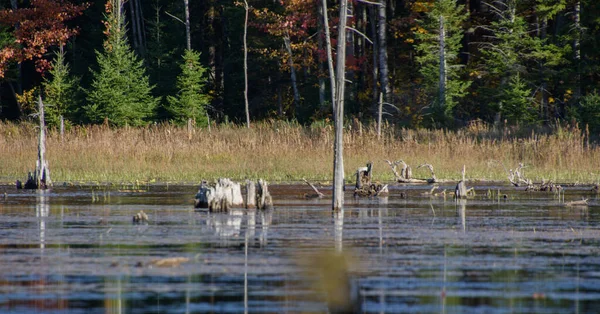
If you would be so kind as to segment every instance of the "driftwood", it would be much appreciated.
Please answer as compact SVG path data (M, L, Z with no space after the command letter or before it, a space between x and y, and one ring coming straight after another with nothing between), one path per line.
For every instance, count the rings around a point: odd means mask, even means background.
M526 179L524 175L523 169L527 167L522 163L519 163L517 168L513 169L508 169L502 164L503 167L507 173L508 181L516 187L523 186L532 187L533 185L531 180L530 179Z
M428 168L430 170L431 174L431 178L426 180L428 181L427 182L431 184L436 183L438 182L436 176L434 172L434 169L432 165L430 164L422 164L417 167L417 169L424 167Z
M526 189L526 191L534 191L553 192L558 192L562 191L562 187L558 184L554 184L551 180L547 182L544 179L540 185L529 184Z
M325 195L318 190L314 185L303 178L303 181L310 186L315 193L313 194L305 194L305 197L308 198L321 198L325 196Z
M588 201L587 199L583 199L583 200L567 202L568 203L564 203L564 206L570 207L577 206L588 206Z
M38 104L39 130L38 143L38 158L36 162L36 169L33 175L30 171L28 174L28 179L24 185L19 181L15 182L18 189L24 188L27 189L46 189L52 185L48 163L45 157L45 147L46 133L44 111L44 105L40 96L39 95Z
M431 178L423 179L413 178L412 172L412 168L402 160L398 160L394 162L388 160L384 160L391 168L394 175L396 181L400 183L426 183L430 184L443 182L445 180L439 180L435 175L432 164L423 164L417 167L417 169L424 167L428 168L431 173ZM402 167L399 174L397 168L400 164Z
M240 184L225 178L220 178L214 186L209 186L204 180L202 183L195 199L195 208L207 208L212 212L226 212L233 207L240 207L244 205L244 202L242 197Z

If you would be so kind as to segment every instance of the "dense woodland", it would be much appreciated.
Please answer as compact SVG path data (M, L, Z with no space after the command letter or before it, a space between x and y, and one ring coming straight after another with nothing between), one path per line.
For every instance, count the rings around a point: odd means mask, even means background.
M304 124L319 123L333 119L327 46L327 35L333 48L332 55L335 63L339 1L305 0L175 0L114 0L90 2L75 0L0 0L0 120L31 120L35 113L35 101L40 95L47 105L46 115L50 125L56 125L62 115L69 124L143 125L165 121L184 123L192 118L198 126L214 121L243 123L268 119L295 120ZM381 102L384 119L397 125L412 127L460 127L476 119L503 125L549 125L562 121L589 126L592 132L600 131L600 96L596 91L600 83L600 0L362 0L349 2L347 29L345 115L366 122L375 120ZM245 94L245 62L247 66L247 117Z

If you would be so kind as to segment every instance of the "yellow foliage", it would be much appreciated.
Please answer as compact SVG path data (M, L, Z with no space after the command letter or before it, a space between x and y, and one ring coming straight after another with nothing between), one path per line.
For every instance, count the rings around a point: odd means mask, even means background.
M25 90L22 94L16 94L16 99L18 103L24 111L28 112L32 112L34 109L36 105L36 96L38 92L37 88L33 88L29 90Z

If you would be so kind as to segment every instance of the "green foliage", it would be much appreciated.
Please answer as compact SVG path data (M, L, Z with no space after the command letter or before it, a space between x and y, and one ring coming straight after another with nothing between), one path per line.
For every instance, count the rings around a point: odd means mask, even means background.
M181 122L185 122L189 119L193 119L197 125L207 125L206 107L210 101L210 97L202 91L208 79L204 74L208 70L200 64L200 53L190 50L186 50L183 57L183 61L180 67L181 73L177 79L177 87L179 91L176 97L172 96L168 96L168 109L171 113L175 121Z
M470 82L460 78L465 69L459 62L458 54L462 46L461 41L463 37L463 25L467 16L463 5L458 5L456 0L440 0L435 2L432 10L428 12L423 22L423 28L416 28L415 36L419 43L415 47L418 54L416 60L420 67L419 71L423 77L425 88L432 97L437 108L438 117L449 117L458 100L466 95ZM443 17L445 36L446 88L444 99L439 99L440 69L440 17Z
M586 95L581 98L579 110L579 122L583 125L588 125L593 132L597 133L600 129L600 95L595 91Z
M124 15L120 7L121 2L117 1L108 11L105 24L107 37L104 43L104 52L96 52L99 67L99 71L90 70L94 78L87 96L88 105L84 108L87 118L94 123L100 123L106 119L113 125L142 125L148 123L153 116L155 108L159 100L151 95L152 87L145 72L143 61L139 60L127 42L124 21Z
M531 91L523 81L518 73L516 74L502 90L501 95L502 102L500 106L500 111L510 122L527 123L536 123L538 118L537 113L532 106Z
M48 124L56 126L60 124L60 116L63 116L65 120L73 120L74 115L77 110L76 106L77 102L79 80L70 76L70 66L65 61L65 54L62 49L57 52L51 64L52 68L49 72L51 78L45 78L43 84L46 104L45 111L46 120Z

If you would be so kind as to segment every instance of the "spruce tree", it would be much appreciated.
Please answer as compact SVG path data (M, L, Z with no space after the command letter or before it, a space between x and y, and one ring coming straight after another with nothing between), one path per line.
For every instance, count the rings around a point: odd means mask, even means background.
M106 119L110 124L119 126L126 125L142 125L147 123L153 116L158 99L150 95L153 89L145 72L143 61L139 60L131 48L127 40L121 0L108 0L106 7L105 25L107 38L104 43L104 52L96 52L99 67L99 71L91 71L94 78L87 96L88 104L85 108L85 113L90 122L99 123Z
M461 79L463 66L459 62L458 54L460 50L463 36L463 24L467 16L463 5L458 5L456 0L437 0L423 22L423 27L418 27L414 33L418 41L416 48L418 55L416 59L420 67L419 71L422 75L425 88L432 97L433 111L438 119L449 119L453 109L456 105L458 99L466 95L466 91L471 82Z
M60 116L67 120L73 120L76 110L77 97L79 80L70 76L70 66L65 61L65 53L61 46L60 50L56 52L56 55L51 64L52 68L49 70L50 78L45 78L43 84L46 104L45 111L45 117L47 124L56 126L60 124Z
M210 102L210 97L202 92L208 79L204 75L207 69L199 63L200 53L190 50L186 50L183 57L183 62L180 67L181 72L177 79L177 83L178 93L176 97L168 96L168 111L172 114L175 121L180 122L184 122L189 119L193 119L197 125L207 125L206 106Z

